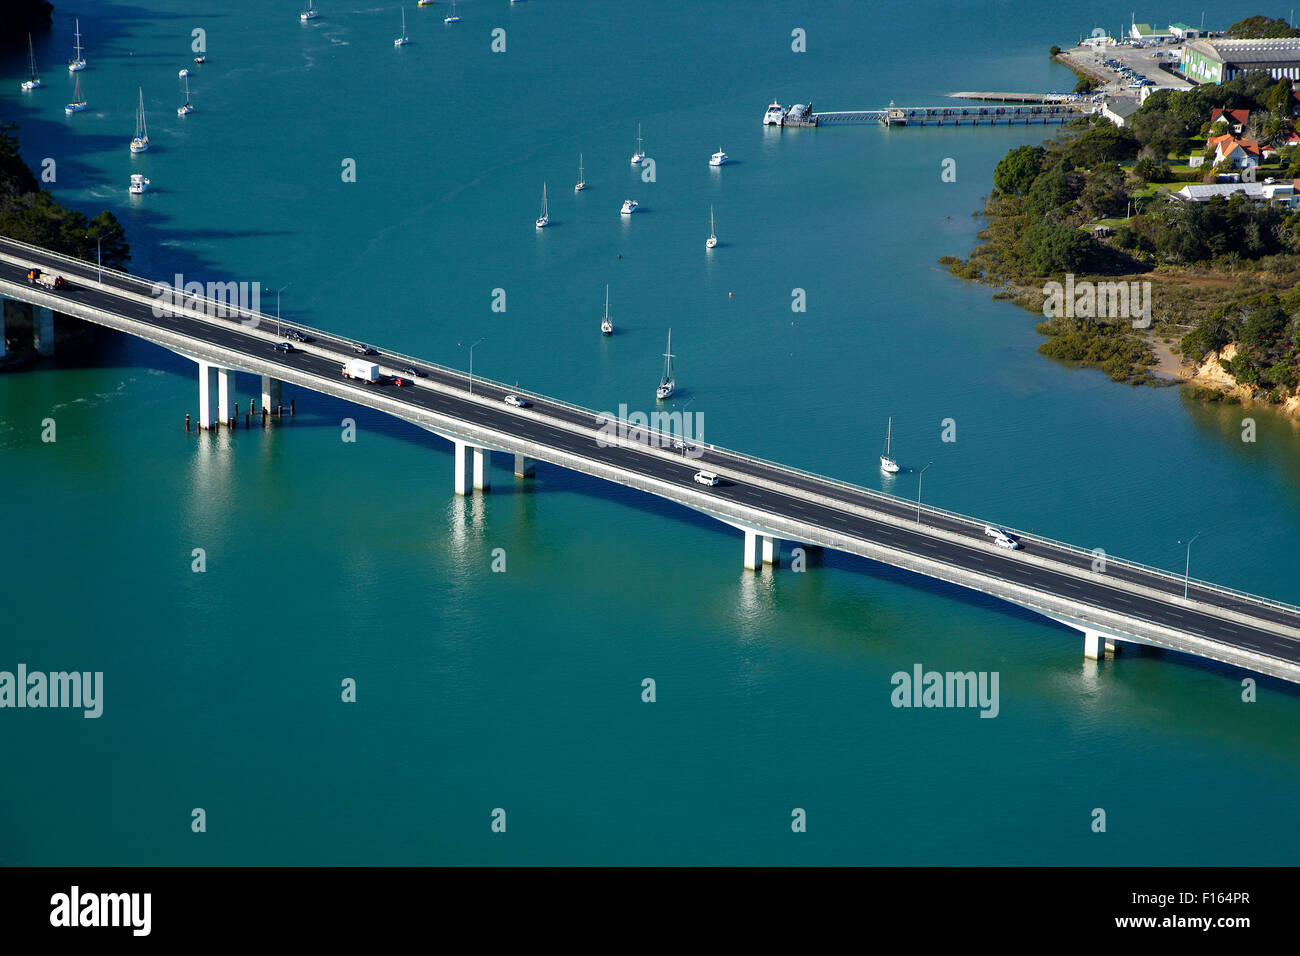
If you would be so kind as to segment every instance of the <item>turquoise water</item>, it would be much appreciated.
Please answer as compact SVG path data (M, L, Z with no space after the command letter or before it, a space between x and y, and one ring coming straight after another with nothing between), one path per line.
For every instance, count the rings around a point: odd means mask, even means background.
M6 503L0 668L103 670L105 712L0 711L0 762L19 769L0 790L0 861L13 864L456 863L1288 863L1300 846L1288 826L1300 772L1294 741L1300 694L1269 681L1244 705L1236 671L1174 655L1133 655L1093 668L1074 633L981 597L833 553L809 572L743 573L737 533L670 504L545 466L525 485L499 460L491 496L455 499L449 447L416 429L310 393L296 392L297 419L276 430L197 437L181 427L198 402L192 365L141 343L115 339L97 364L0 376L0 496ZM970 250L993 166L1009 147L1051 135L1041 128L763 130L758 121L771 98L845 109L937 103L945 90L1069 88L1074 78L1045 54L1093 25L1021 2L863 12L860 4L599 4L466 0L453 27L442 5L406 11L412 45L395 51L399 6L324 4L316 24L248 0L198 18L182 3L62 8L36 51L47 88L19 94L20 62L6 61L0 115L18 122L28 164L57 160L59 199L123 219L139 274L286 284L284 315L464 368L473 341L475 372L600 409L647 408L671 325L682 409L703 413L706 439L911 497L926 461L925 501L1178 570L1191 533L1193 574L1295 602L1300 464L1294 425L1260 412L1258 442L1241 443L1241 409L1200 407L1173 389L1131 389L1039 358L1032 317L948 276L934 260ZM919 662L932 669L999 671L1001 714L891 708L890 674ZM89 112L65 118L72 15L82 16ZM175 117L192 28L206 28L209 60L190 77L194 116ZM153 150L130 157L136 86L144 85ZM890 415L903 474L884 480L874 462ZM639 121L658 181L643 184L628 162ZM146 172L154 191L132 203L125 192L130 171ZM606 282L618 336L597 334ZM554 228L533 229L544 180ZM710 202L722 245L705 253ZM1089 831L1092 808L1108 810L1108 833ZM356 444L339 441L340 419L359 422ZM208 833L190 833L192 808L207 810ZM808 810L808 833L791 833L792 808ZM790 52L792 28L807 30L808 53ZM719 144L734 161L719 171L706 165ZM358 681L358 703L339 701L345 677ZM58 442L40 441L42 418L56 418ZM630 196L646 210L625 221L617 209ZM489 830L495 807L508 812L506 835ZM506 53L490 52L492 27L506 30ZM808 312L791 312L791 289L806 290ZM190 572L194 547L206 549L207 573ZM641 703L642 678L657 681L657 702ZM493 549L506 549L507 572L490 573ZM958 441L940 442L940 421L952 417ZM581 151L589 190L572 193ZM356 159L357 182L341 182L343 159ZM506 290L507 312L492 312L493 289Z

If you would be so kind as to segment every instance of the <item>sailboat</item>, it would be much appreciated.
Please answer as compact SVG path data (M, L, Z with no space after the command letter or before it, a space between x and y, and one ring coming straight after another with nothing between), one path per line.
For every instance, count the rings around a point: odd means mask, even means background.
M586 186L585 179L583 173L582 154L580 154L579 180L574 187L574 191L577 192L585 190Z
M675 389L675 385L672 368L671 338L671 328L668 333L668 344L665 354L665 364L661 382L656 391L657 400L664 400L671 396Z
M21 87L22 91L32 91L42 86L41 81L37 75L31 37L28 33L29 58L29 80L22 82Z
M80 72L86 68L86 62L83 56L83 50L81 42L81 37L79 29L79 18L76 22L74 42L75 41L74 59L68 65L69 72Z
M417 6L432 5L434 2L434 0L417 0Z
M706 241L706 248L712 249L717 246L718 241L715 233L713 208L711 205L710 210L710 235Z
M452 0L452 11L450 16L444 18L444 23L449 23L460 22L460 18L456 13L456 4L455 0Z
M891 457L892 417L888 420L887 431L887 440L885 452L880 457L880 465L882 472L889 474L898 473L899 467L895 459Z
M546 183L544 183L540 216L536 221L536 226L538 229L545 228L549 223L549 218L547 210Z
M185 91L185 101L183 105L177 109L178 116L183 116L188 115L195 110L190 102L190 97L188 85L188 77L189 73L186 69L182 71L184 81Z
M139 106L138 104L136 134L130 143L130 152L135 153L141 153L149 150L149 142L143 104L142 87L139 93Z
M410 42L406 31L404 7L402 9L402 32L399 38L394 39L394 46L399 47L407 44Z
M605 313L601 325L601 332L605 335L611 335L613 331L613 327L612 322L609 317L609 287L607 283L606 288L606 294Z
M629 161L632 166L637 166L642 164L647 157L642 147L641 125L638 124L637 148Z
M308 0L307 9L300 14L300 21L304 22L304 23L316 18L318 14L314 7L314 0Z
M81 88L80 78L78 74L75 81L74 100L65 106L65 113L70 114L83 111L87 108L87 103L84 98Z

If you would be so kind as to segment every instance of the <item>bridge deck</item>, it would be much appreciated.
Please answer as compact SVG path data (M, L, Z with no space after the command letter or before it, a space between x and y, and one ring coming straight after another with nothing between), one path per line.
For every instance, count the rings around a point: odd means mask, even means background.
M983 532L984 522L930 507L923 508L918 522L916 503L701 442L702 458L687 458L656 441L608 443L596 412L541 395L531 395L533 408L514 411L501 401L507 392L528 393L475 376L471 396L464 373L384 349L375 360L386 370L398 372L411 363L431 373L413 388L365 386L342 380L339 367L354 355L348 338L294 324L317 340L288 355L275 350L274 319L240 310L225 318L167 310L158 318L149 281L106 269L100 285L94 266L0 238L0 294L47 307L141 337L195 358L279 379L404 418L429 430L491 448L516 452L650 492L738 525L854 553L988 593L1079 626L1095 627L1122 638L1196 654L1300 683L1300 608L1200 581L1191 580L1186 600L1182 576L1108 556L1105 574L1092 571L1093 552L1031 534L1020 534L1025 549L1009 553L993 546ZM25 283L26 270L34 265L69 277L70 287L56 294ZM723 475L724 484L704 491L691 477L702 466Z

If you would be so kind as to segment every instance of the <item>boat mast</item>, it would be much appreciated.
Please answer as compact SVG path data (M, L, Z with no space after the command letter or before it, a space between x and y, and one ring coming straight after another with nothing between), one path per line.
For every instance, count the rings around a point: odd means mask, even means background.
M665 370L661 384L665 385L672 380L672 361L673 355L671 352L671 330L669 328L667 346L667 350L665 353Z

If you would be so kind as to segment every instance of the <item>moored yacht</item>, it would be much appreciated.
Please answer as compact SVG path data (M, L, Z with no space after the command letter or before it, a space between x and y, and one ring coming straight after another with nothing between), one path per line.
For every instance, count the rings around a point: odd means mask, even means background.
M541 212L535 223L537 229L545 228L549 223L549 218L547 208L546 185L544 182L541 208Z
M400 36L394 39L394 46L398 47L406 45L410 42L406 31L404 8L403 6L401 13L402 25L402 31Z
M661 382L656 391L656 399L663 400L669 398L675 390L675 384L672 366L673 355L671 351L671 328L668 333L668 343L666 352L664 353L665 361L664 371L661 377Z
M75 22L75 36L74 59L68 65L69 72L79 72L85 69L87 65L83 55L83 50L79 28L79 18Z
M185 101L182 106L178 107L177 112L178 116L186 116L193 112L194 108L190 102L190 97L188 85L188 79L189 71L182 71L184 80L185 94Z
M21 83L21 90L29 92L41 87L42 83L37 74L33 48L30 34L28 34L28 41L29 53L28 57L29 75L29 79Z
M307 9L300 14L300 21L307 22L317 17L318 13L314 7L314 0L308 0Z
M888 420L887 431L887 440L885 452L880 457L880 465L882 472L889 474L897 473L900 469L896 461L891 455L892 423L892 417Z
M646 157L642 144L641 125L638 123L637 149L632 155L630 161L630 165L635 166L641 165L645 161Z
M87 108L87 103L82 92L80 78L78 74L75 81L74 98L72 102L68 103L65 107L65 113L70 114L83 111Z
M605 335L611 335L613 331L612 321L609 317L609 287L607 283L606 288L606 294L605 313L601 323L601 332Z
M149 150L149 141L143 104L142 87L139 92L139 101L136 119L137 123L135 136L130 143L130 152L135 153L141 153Z
M710 205L710 235L706 241L706 248L712 249L716 247L718 241L715 233L713 207Z
M148 188L151 182L141 174L132 174L130 180L129 193L133 195L142 195Z
M581 153L580 155L579 178L574 187L574 191L577 192L585 190L586 188L585 178L583 174L582 155Z
M763 119L763 124L781 126L783 122L784 114L784 108L777 102L773 102L767 109Z
M630 215L636 211L639 205L637 201L629 199L624 201L621 210L621 215Z
M720 149L710 158L709 163L711 166L718 167L727 163L728 159L727 154Z
M456 14L456 0L452 0L452 8L451 15L444 18L444 23L451 23L460 22L461 18Z

